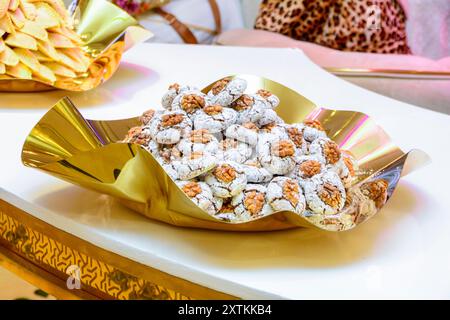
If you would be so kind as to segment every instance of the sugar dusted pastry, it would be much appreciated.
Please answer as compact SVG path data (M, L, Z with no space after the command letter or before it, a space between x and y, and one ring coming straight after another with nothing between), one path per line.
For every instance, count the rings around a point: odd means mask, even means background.
M161 100L161 104L163 107L164 108L170 110L172 107L173 100L174 100L176 96L180 94L180 86L178 83L174 83L170 85L167 90L164 94Z
M290 174L290 177L296 178L298 180L303 183L305 181L309 180L315 176L320 174L326 171L324 163L317 157L313 155L309 155L305 156L301 156L296 159L296 165L294 169Z
M328 138L319 138L310 144L309 149L310 154L313 154L322 159L325 165L336 165L341 159L341 152L339 146L335 142Z
M355 170L357 166L355 158L348 151L344 151L340 150L339 146L333 141L327 138L319 138L314 141L309 147L310 153L316 156L321 159L323 163L327 166L327 169L336 172L340 177L346 187L350 187L354 179L355 175Z
M178 148L177 145L160 145L160 148L159 153L161 157L162 158L163 158L165 162L171 162L176 161L181 159L182 155L182 154Z
M140 145L145 146L148 144L151 139L149 130L145 127L137 126L139 127L134 127L129 130L126 137L123 141L125 143L135 143Z
M169 176L171 179L175 181L180 179L178 172L177 166L179 165L179 161L171 161L173 162L165 163L160 163L164 170Z
M205 177L205 182L209 185L215 196L223 198L226 198L234 196L241 192L245 187L247 183L247 178L246 174L242 169L239 164L231 162L219 162L215 168Z
M258 141L258 133L259 129L253 122L248 122L243 124L235 124L230 126L226 129L225 136L228 138L237 140L243 142L252 146L256 145Z
M212 105L213 104L217 104L224 107L228 106L241 96L244 92L247 86L247 82L244 79L227 77L215 83L210 90L207 95Z
M188 137L192 129L192 123L186 113L179 111L175 111L173 112L168 112L160 115L156 115L150 122L148 126L151 137L157 142L161 144L171 144L178 143L182 137Z
M266 100L257 95L252 95L244 94L230 106L239 113L238 122L242 124L244 123L251 122L256 123L263 118L265 114L265 110L269 109L270 107Z
M374 202L376 208L379 209L385 204L387 200L388 192L389 185L387 181L383 179L377 179L370 182L365 183L361 186L361 190L362 194Z
M151 140L147 145L146 149L152 153L155 158L160 164L168 175L174 180L178 180L179 178L177 168L181 159L181 153L178 149L176 145L167 145L159 144L155 141Z
M305 209L306 205L304 196L301 188L296 180L290 178L284 177L276 177L268 184L267 189L267 195L266 197L268 202L271 206L274 211L292 211L296 213L301 214Z
M197 129L199 130L194 130L186 137L179 142L178 148L184 155L188 155L195 152L201 152L214 154L218 151L219 143L215 137L206 129Z
M147 144L147 149L151 152L158 162L166 164L169 163L176 161L181 160L182 155L179 149L178 149L177 145L172 145L158 144L156 141L152 140Z
M279 175L283 175L288 173L294 169L296 163L295 158L296 149L294 144L291 140L287 140L267 139L258 143L257 149L258 159L263 167L273 174Z
M206 183L198 181L178 181L177 184L186 195L198 206L209 214L214 216L221 208L223 201L222 199L213 196L212 191Z
M226 198L228 199L223 199L223 203L221 208L220 209L215 215L216 218L223 221L230 222L231 222L236 220L236 216L234 212L235 207L231 204L232 198Z
M179 85L178 83L173 83L175 84L170 85L167 91L163 96L161 102L163 108L170 110L172 109L172 105L175 98L177 96L182 93L189 91L193 91L194 92L199 90L195 87L189 86L188 85L184 86Z
M194 115L202 110L207 104L206 96L200 91L196 90L188 90L183 92L182 92L175 97L172 103L171 110L176 111L181 111L186 113L189 115Z
M244 221L248 221L256 218L266 216L272 213L273 211L270 205L267 203L266 196L267 189L263 185L257 184L248 184L244 190L244 191L233 197L231 204L235 208L234 210L236 218Z
M219 143L219 148L217 154L218 158L223 161L233 161L239 163L243 163L251 157L253 150L251 146L243 142L238 141L233 139L226 138Z
M309 142L312 142L317 139L320 138L325 138L326 136L325 130L322 125L318 120L305 120L303 123L303 138Z
M284 125L284 127L289 139L294 143L298 152L297 151L297 156L299 156L304 155L309 153L309 143L304 139L303 134L303 127L297 124L292 124L294 125Z
M256 93L258 96L264 99L268 102L272 109L274 109L279 105L280 101L278 97L270 92L270 91L262 89L261 89L256 92Z
M304 184L304 189L306 201L309 209L315 213L320 214L333 215L338 213L344 206L346 199L346 194L344 186L338 175L332 171L327 171L315 176L311 180Z
M247 181L251 183L264 183L268 182L273 178L273 174L266 169L261 166L260 162L256 159L251 159L253 160L248 160L242 164L241 163L241 167L246 174L247 176Z
M219 105L208 105L203 108L203 112L199 112L195 117L193 122L195 129L207 129L212 133L216 133L220 132L224 130L236 122L238 117L238 113L234 110L230 108L223 107Z
M200 152L194 152L187 156L184 156L180 161L176 163L175 170L177 171L179 179L184 180L189 180L199 176L209 171L215 167L217 163L217 158L214 156L206 153Z
M273 140L289 140L289 136L287 133L286 129L283 125L273 122L266 125L260 127L258 141Z
M146 149L156 158L160 157L159 150L161 145L156 142L157 141L151 140L147 143L146 148Z
M264 109L262 115L262 117L255 123L260 127L271 124L278 124L283 123L283 121L274 110L270 109Z
M157 112L153 109L148 109L150 110L145 111L141 116L139 120L140 120L141 125L145 126L145 125L149 124L151 120L152 120L156 113Z
M342 180L344 184L346 187L350 187L352 184L356 176L356 172L358 169L358 165L355 156L350 152L346 150L341 150L341 158L337 165L336 166L337 170L336 171Z

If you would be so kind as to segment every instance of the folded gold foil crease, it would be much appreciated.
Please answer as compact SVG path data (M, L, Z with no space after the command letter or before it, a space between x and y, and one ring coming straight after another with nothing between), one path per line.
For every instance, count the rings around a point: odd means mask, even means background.
M71 91L85 91L93 89L109 79L118 68L123 53L135 45L152 37L152 33L140 26L135 19L117 6L105 0L74 0L68 9L75 22L75 30L81 37L85 44L83 48L89 55L92 60L87 72L76 78L56 82L52 85L36 80L23 80L4 75L0 79L0 92L33 92L60 89Z
M359 167L356 180L348 192L354 195L355 200L337 215L327 216L306 212L301 216L292 212L279 212L250 222L240 223L224 222L209 215L194 204L175 184L149 152L138 145L121 143L130 128L139 125L139 117L112 121L97 121L84 119L68 98L62 99L45 115L33 129L27 138L22 150L22 161L27 166L36 168L69 182L119 198L124 205L150 218L179 226L235 231L262 231L286 229L296 227L316 227L331 231L341 231L348 230L372 217L380 208L374 206L373 201L361 200L361 186L382 179L388 182L387 199L391 196L402 174L408 173L429 161L429 157L421 151L415 150L405 153L401 149L394 145L388 135L365 114L353 111L343 111L321 108L294 91L276 82L256 76L238 75L248 81L248 93L262 88L270 91L279 97L281 102L276 112L288 123L302 122L305 118L313 118L321 121L329 137L336 141L342 149L351 151L357 159ZM203 90L208 91L210 86Z

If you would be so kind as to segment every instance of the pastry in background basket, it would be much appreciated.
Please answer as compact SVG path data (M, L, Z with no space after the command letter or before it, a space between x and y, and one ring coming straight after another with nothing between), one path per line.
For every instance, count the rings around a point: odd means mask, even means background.
M247 83L242 79L229 77L216 82L206 94L191 86L171 85L162 98L163 110L147 110L141 118L141 127L131 129L123 142L139 144L152 153L169 175L191 200L209 214L226 222L248 222L281 211L290 211L303 216L335 216L351 204L351 187L356 178L357 162L353 156L328 137L322 124L317 119L306 119L303 123L287 124L274 111L281 102L278 97L266 90L260 90L252 94L245 94ZM372 192L367 192L362 196L371 199ZM387 184L380 185L383 189L386 194Z
M87 71L91 61L83 49L83 41L74 30L73 22L62 0L0 0L0 78L11 79L37 80L52 85L57 81L78 77Z

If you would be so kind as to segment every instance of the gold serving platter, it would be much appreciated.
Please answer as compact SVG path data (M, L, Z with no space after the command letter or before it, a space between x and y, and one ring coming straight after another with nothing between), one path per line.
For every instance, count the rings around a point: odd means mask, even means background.
M135 45L152 37L152 33L139 25L137 20L115 5L105 0L74 0L68 8L68 12L74 23L74 31L79 34L83 42L83 49L87 56L89 66L87 70L73 78L60 79L51 84L43 80L35 79L19 79L5 74L0 76L0 92L33 92L60 89L71 91L86 91L95 88L112 77L119 66L123 53Z
M339 214L330 216L320 215L307 211L301 215L291 212L279 212L248 222L225 222L208 214L195 205L171 179L151 154L139 145L121 142L130 128L140 125L139 117L112 121L101 121L85 119L68 98L62 99L38 122L25 141L22 152L22 160L24 165L38 169L64 180L117 198L125 205L150 218L178 226L234 231L259 231L278 230L299 227L315 227L330 231L342 231L351 229L375 215L392 195L401 177L420 167L429 161L429 157L421 150L413 150L406 153L394 144L388 135L368 116L360 112L333 110L319 107L298 93L279 83L260 77L248 75L235 75L248 81L247 92L254 92L260 89L266 89L279 97L281 102L276 110L279 116L287 123L301 122L305 119L318 119L326 130L328 136L336 142L343 149L348 150L355 156L359 167L355 181L347 192L352 200ZM381 180L386 182L388 187L381 203L365 198L361 190ZM213 83L202 91L207 92Z

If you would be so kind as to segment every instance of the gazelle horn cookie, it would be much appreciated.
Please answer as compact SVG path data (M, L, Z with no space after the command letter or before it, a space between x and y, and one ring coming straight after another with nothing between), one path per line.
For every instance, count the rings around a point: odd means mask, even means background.
M245 187L247 183L247 178L246 174L239 165L239 164L231 162L219 162L217 166L205 177L205 182L209 185L212 190L214 195L218 197L225 198L231 197L236 195L242 191Z
M230 108L223 107L219 105L211 105L203 107L203 112L199 112L194 118L194 129L208 129L212 133L216 133L220 132L224 130L231 125L237 121L238 115L236 111Z
M218 140L206 129L199 129L191 131L190 135L180 141L178 145L178 149L185 155L189 155L195 152L202 152L207 153L214 154L218 151L219 144Z
M231 104L243 94L247 86L247 82L245 80L238 78L233 78L229 77L218 81L214 84L210 90L207 95L212 105L213 104L217 104L225 107Z
M212 191L206 183L198 181L178 181L177 184L190 199L198 206L209 214L214 215L221 209L223 201L221 198L214 197Z
M274 211L292 211L301 214L305 209L306 205L304 196L302 190L297 181L286 177L276 177L268 184L267 189L267 201L272 207Z

